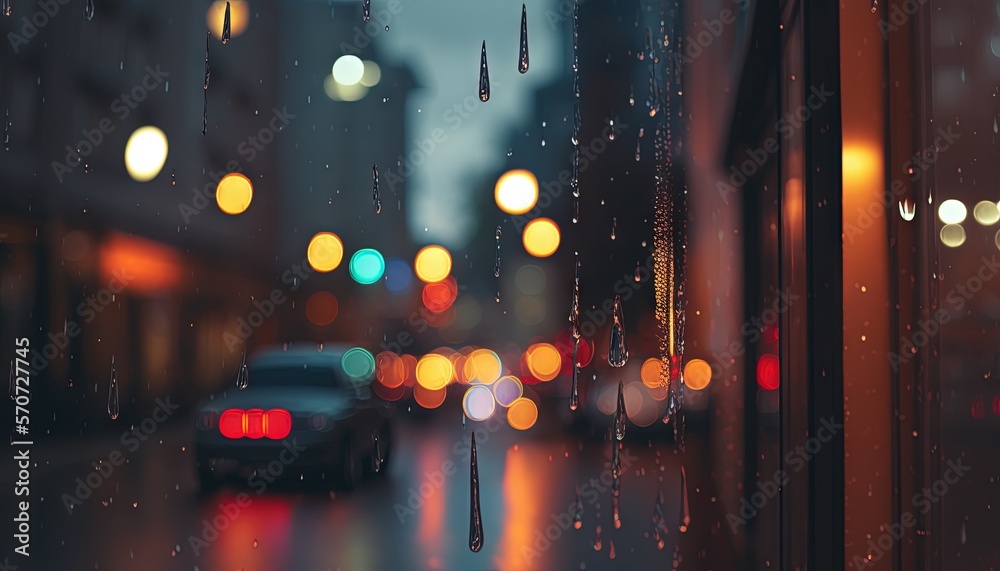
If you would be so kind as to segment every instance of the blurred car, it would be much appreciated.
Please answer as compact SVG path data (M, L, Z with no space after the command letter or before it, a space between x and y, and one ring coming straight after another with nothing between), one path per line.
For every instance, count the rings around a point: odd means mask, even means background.
M394 407L374 395L367 385L374 373L374 363L367 379L352 366L353 377L344 370L344 357L353 350L343 344L269 349L255 356L249 363L244 390L234 386L204 403L197 409L195 444L198 479L203 489L210 490L219 486L224 477L235 472L251 472L248 482L253 487L290 475L307 475L326 485L351 489L360 484L365 474L384 472L390 457Z

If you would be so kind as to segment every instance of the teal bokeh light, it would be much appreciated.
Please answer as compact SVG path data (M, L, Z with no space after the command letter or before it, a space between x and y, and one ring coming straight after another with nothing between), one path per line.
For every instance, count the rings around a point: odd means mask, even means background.
M352 278L357 282L363 284L371 284L376 282L383 276L385 269L385 262L381 253L373 249L366 248L357 251L352 257L349 264L349 270Z
M344 353L341 360L341 365L344 372L353 382L362 382L370 380L375 371L375 360L373 354L361 347L353 347Z

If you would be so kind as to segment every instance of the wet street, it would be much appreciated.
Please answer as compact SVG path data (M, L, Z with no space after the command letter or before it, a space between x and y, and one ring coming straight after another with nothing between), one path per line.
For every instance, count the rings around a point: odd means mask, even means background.
M697 484L707 481L697 466L698 436L688 435L686 454L679 455L669 438L627 434L621 456L620 528L614 525L609 442L570 432L553 421L520 433L503 424L471 423L463 431L458 411L438 410L432 417L403 413L395 428L393 453L385 474L352 493L317 490L297 483L227 485L215 493L200 494L194 475L189 423L166 425L132 453L113 435L88 439L85 448L71 438L34 448L39 461L33 481L33 548L29 567L20 556L10 561L25 569L171 569L273 571L302 570L488 570L621 569L640 565L648 569L686 569L732 568L732 540L709 490ZM470 493L469 440L476 430L485 544L478 554L469 549ZM129 459L68 514L64 501L92 471L90 464L118 449ZM661 548L655 538L652 515L660 490L666 530ZM681 533L684 512L681 473L682 457L687 475L690 527ZM579 530L573 525L577 487L583 507Z

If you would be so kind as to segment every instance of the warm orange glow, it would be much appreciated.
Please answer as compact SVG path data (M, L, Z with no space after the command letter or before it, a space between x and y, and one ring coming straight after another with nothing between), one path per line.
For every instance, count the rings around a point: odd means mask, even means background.
M376 356L376 378L380 383L388 388L397 388L404 384L407 374L407 369L404 360L399 356L389 351L383 351Z
M857 187L866 187L881 180L882 174L882 167L880 163L882 154L874 144L858 141L852 143L845 141L843 148L842 164L844 192L861 190Z
M658 358L648 358L643 363L640 370L640 377L644 385L650 388L655 388L660 386L661 372L661 360Z
M524 169L516 169L504 173L498 180L495 187L495 200L499 208L507 214L517 215L524 214L533 209L537 201L539 193L537 180L534 174Z
M537 407L533 401L524 397L515 400L507 409L507 415L508 423L514 428L520 430L528 430L536 423L538 415Z
M104 282L108 284L108 290L116 294L115 289L129 289L135 291L165 291L175 288L180 282L182 262L178 253L174 250L155 242L122 234L113 234L102 245L100 251L100 267Z
M684 369L684 383L686 387L695 390L702 390L709 386L711 382L712 376L711 366L705 361L701 359L693 359L687 363Z
M306 306L306 313L308 318L314 325L323 326L330 324L336 319L339 308L338 300L332 293L325 291L318 291L311 295L307 301Z
M464 361L463 372L467 381L484 384L491 384L500 378L503 369L501 361L498 355L494 352L488 349L476 349L469 354L468 358Z
M526 361L529 371L533 376L541 381L550 381L556 378L559 374L562 364L562 357L553 345L546 343L539 343L531 346L525 353Z
M448 276L447 278L439 282L429 283L425 284L422 293L422 300L426 308L430 311L436 313L442 313L450 308L457 298L458 290L457 282L452 276Z
M413 393L415 401L422 407L428 409L434 409L443 404L447 394L447 389L443 387L439 389L430 389L419 384L414 387Z
M249 10L247 4L244 0L230 0L230 37L234 38L242 34L248 26L249 20ZM209 29L215 38L221 39L225 14L225 10L227 2L224 0L217 0L211 4L206 13L206 23Z
M307 258L311 266L318 272L329 272L337 268L343 260L344 250L343 244L340 238L335 234L328 232L320 232L311 239L307 249Z
M524 228L522 236L522 240L526 251L533 256L541 258L550 256L558 249L560 242L560 231L558 225L550 219L546 218L536 218L527 224Z
M253 195L253 185L249 178L240 173L229 173L219 181L216 191L216 200L219 207L225 214L237 215L246 211L251 203Z
M450 274L452 266L452 259L450 253L445 248L435 245L423 247L416 255L414 263L414 270L418 278L422 281L429 283L439 282L446 279Z
M433 391L445 388L452 379L453 375L453 366L451 361L448 357L435 353L431 353L424 356L417 362L415 372L418 385Z

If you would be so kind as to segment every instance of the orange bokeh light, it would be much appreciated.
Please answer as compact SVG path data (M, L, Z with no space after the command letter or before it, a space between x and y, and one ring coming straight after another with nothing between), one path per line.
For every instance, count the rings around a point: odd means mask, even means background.
M338 300L332 293L325 291L317 291L308 298L306 305L306 314L308 318L314 325L321 326L328 325L334 321L338 315L339 307Z
M450 308L457 298L458 292L458 288L456 280L451 275L441 282L426 283L422 291L422 300L426 308L433 313L442 313Z
M171 290L179 284L181 273L181 261L179 255L172 249L155 242L122 234L112 234L102 245L100 251L100 267L104 281L118 287L147 292Z

